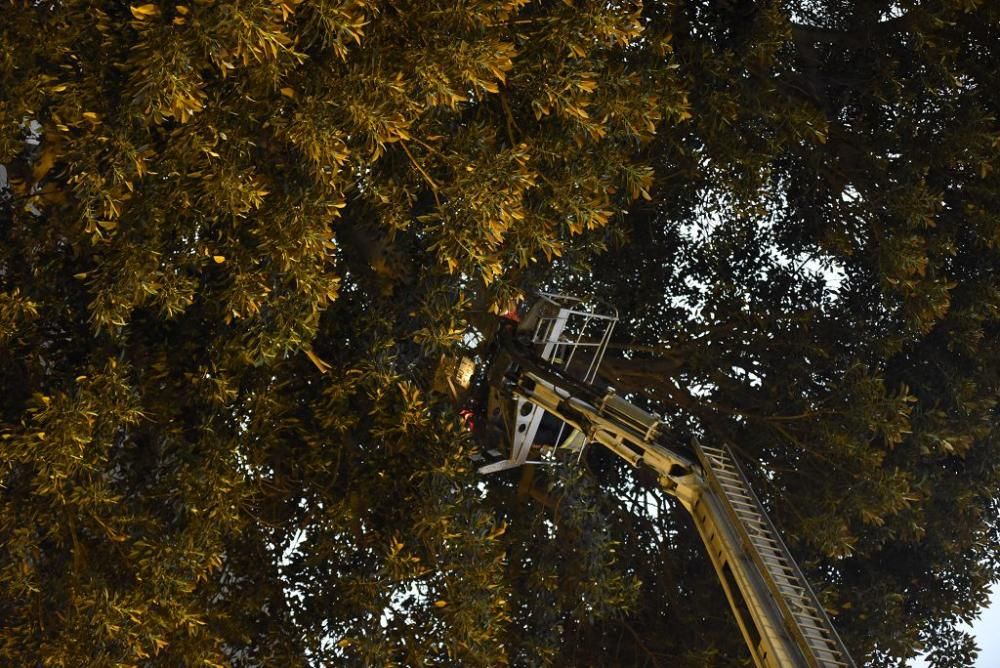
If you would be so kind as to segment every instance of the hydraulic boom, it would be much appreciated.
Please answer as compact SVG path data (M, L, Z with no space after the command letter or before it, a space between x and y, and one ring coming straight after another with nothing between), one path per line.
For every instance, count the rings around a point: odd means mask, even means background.
M691 514L756 665L760 668L854 668L853 662L820 603L786 547L728 447L715 448L693 443L690 448L670 447L662 437L663 424L659 418L616 395L613 389L598 389L593 382L616 317L585 310L579 300L545 294L518 326L501 335L502 351L491 375L494 401L503 396L513 409L507 411L511 446L509 459L481 467L480 472L489 473L525 463L545 420L559 419L560 433L547 447L582 448L585 443L599 443L635 467L651 470L664 490L676 497ZM601 336L587 334L596 321Z

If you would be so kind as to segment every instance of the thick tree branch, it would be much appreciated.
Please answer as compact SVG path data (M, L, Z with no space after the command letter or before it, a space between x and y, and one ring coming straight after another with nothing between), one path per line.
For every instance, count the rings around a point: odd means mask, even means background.
M879 40L887 38L902 32L910 31L915 27L920 18L920 14L916 10L912 10L903 15L879 22L866 24L865 30L840 30L795 23L791 23L792 36L797 45L806 42L831 44L846 48L857 49L873 44Z

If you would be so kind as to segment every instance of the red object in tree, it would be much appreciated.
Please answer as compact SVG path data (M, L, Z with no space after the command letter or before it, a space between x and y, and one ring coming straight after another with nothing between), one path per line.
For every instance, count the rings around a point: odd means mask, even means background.
M514 322L520 322L520 316L518 312L516 302L511 302L509 307L507 311L502 314L502 318L510 320Z

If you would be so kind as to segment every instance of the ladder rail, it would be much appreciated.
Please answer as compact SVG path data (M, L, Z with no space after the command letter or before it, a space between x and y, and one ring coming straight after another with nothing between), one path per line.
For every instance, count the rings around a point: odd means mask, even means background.
M808 617L821 625L809 627L828 635L821 640L825 647L812 642L801 627L802 622L791 608L788 594L781 591L782 584L777 583L775 574L747 529L746 520L740 517L730 501L729 496L717 475L708 453L696 442L695 450L702 464L709 486L726 501L725 506L733 523L748 547L747 551L755 562L785 619L785 625L802 649L808 660L813 663L818 652L834 655L833 664L854 667L853 660L814 591L778 532L728 445L717 450L727 456L726 464L732 466L742 486L741 492L746 493L756 507L754 519L763 524L768 538L777 544L774 549L782 558L781 568L790 572L781 576L802 590L796 598L804 598L811 609Z
M807 597L812 601L824 628L822 629L831 636L827 641L832 643L843 661L853 668L854 664L847 649L823 606L807 578L802 571L769 516L766 512L762 512L761 516L772 537L780 547L781 551L788 557L787 564L806 591ZM739 462L728 445L724 443L723 447L754 502L763 510L763 505L746 476Z

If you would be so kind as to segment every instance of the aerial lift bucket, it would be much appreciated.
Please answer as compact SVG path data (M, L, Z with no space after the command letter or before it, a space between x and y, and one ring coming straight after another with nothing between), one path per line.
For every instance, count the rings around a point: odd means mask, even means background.
M510 321L514 343L562 372L567 378L589 385L599 385L598 371L618 319L616 308L595 301L561 294L542 293L515 325ZM488 474L516 467L526 463L552 463L554 450L561 447L582 452L584 434L567 427L564 422L533 403L519 397L512 400L503 396L502 383L492 382L488 404L488 415L502 423L505 432L511 434L508 452L505 459L480 467L480 473ZM508 372L511 359L501 351L494 366L493 376ZM528 460L533 451L539 459Z

